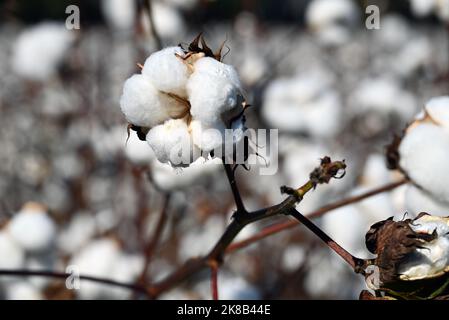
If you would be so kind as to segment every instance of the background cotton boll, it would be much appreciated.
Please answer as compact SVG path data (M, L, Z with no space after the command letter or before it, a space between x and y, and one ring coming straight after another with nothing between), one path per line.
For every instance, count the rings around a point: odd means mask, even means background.
M150 79L155 88L163 92L176 94L182 97L186 97L185 87L189 76L189 71L185 62L183 62L181 57L185 55L183 51L180 47L169 47L151 54L146 60L142 72L145 75ZM181 56L177 58L176 54Z
M95 218L91 214L87 213L80 212L73 216L65 228L58 234L58 238L57 240L58 246L64 253L71 254L77 251L91 239L95 235L96 229L95 222Z
M428 15L434 10L436 2L435 0L421 1L423 0L409 0L411 9L414 14L419 17L423 17Z
M157 159L161 162L165 163L170 162L171 165L176 166L184 166L188 165L194 161L200 156L200 152L194 144L193 144L189 130L185 121L178 119L176 120L168 120L162 125L156 126L149 131L146 137L147 141L153 150Z
M436 97L431 99L427 102L425 106L425 110L431 118L439 124L448 129L449 129L449 96L442 96L440 97Z
M112 273L109 276L116 281L127 283L134 283L141 272L144 266L144 258L140 255L122 254L117 260L114 265ZM108 290L108 297L112 299L129 299L133 292L125 288L113 287Z
M313 29L318 30L327 28L331 28L337 25L351 25L355 24L358 18L359 14L358 10L354 3L350 0L314 0L308 5L306 13L306 19L307 25Z
M132 0L101 0L101 6L102 12L108 23L115 29L121 31L131 31L133 28L135 19L136 11L136 2Z
M251 52L246 55L244 60L239 68L239 72L242 80L248 87L255 84L259 81L267 74L268 70L268 65L264 58L257 52Z
M12 67L15 72L21 76L33 80L44 80L56 72L56 68L63 58L75 38L74 33L67 30L63 24L45 22L27 29L20 34L13 46L12 61Z
M146 127L152 127L161 123L170 118L168 112L168 110L161 99L161 95L152 84L149 78L144 75L138 74L134 75L125 82L122 96L120 100L120 106L128 121L134 125Z
M45 298L40 291L34 286L30 283L25 281L18 281L8 285L6 291L6 300L41 300Z
M106 277L110 276L120 256L120 250L118 244L112 239L103 238L90 242L73 256L72 257L68 264L76 266L81 274L100 277ZM77 291L77 295L82 299L96 299L108 296L109 287L86 281L81 281L80 285L82 289Z
M393 58L392 66L400 75L405 76L410 76L414 72L423 67L429 64L432 60L432 47L428 39L424 38L416 38L406 43L404 47L400 50L394 59Z
M152 15L154 18L154 24L157 31L159 35L163 38L175 38L179 37L180 33L185 30L185 23L183 19L178 10L166 4L159 1L154 1L152 4ZM148 23L149 19L145 12L141 17L146 29L149 35L151 33L151 28Z
M286 247L283 253L281 261L281 266L284 271L289 272L293 272L297 270L301 267L304 262L306 257L307 251L303 246L293 244Z
M449 176L449 146L449 135L447 131L440 127L431 124L423 123L409 130L403 139L399 147L400 159L400 166L414 182L429 192L440 201L449 201L449 190L446 186Z
M402 16L394 14L388 14L382 17L382 27L376 31L375 35L378 40L389 49L395 49L399 48L406 43L410 36L410 27ZM422 2L427 2L425 1L419 1Z
M420 212L426 212L433 215L440 216L449 216L449 204L438 200L432 197L429 193L414 186L411 185L407 187L405 195L405 201L407 212L413 217L417 216Z
M142 141L138 138L136 133L131 132L128 140L125 146L125 154L130 161L137 164L144 164L142 165L149 164L153 160L155 156L153 151L148 145L145 141Z
M21 246L26 250L31 251L40 251L45 249L49 249L55 239L56 233L56 228L54 222L39 204L28 203L12 219L8 225L8 229L12 236L17 242Z
M7 230L0 230L0 255L3 259L0 259L0 269L18 269L22 268L25 260L25 254L22 248L13 238Z

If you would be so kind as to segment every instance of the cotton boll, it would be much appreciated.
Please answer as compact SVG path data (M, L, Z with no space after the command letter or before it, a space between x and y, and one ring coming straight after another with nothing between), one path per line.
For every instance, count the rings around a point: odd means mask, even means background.
M151 167L152 181L161 189L167 191L182 189L197 183L203 178L207 177L207 176L216 172L221 169L221 159L210 159L206 161L202 158L199 158L188 167L176 169L169 165L157 161L153 161Z
M399 146L400 160L400 166L414 182L432 194L437 200L449 202L449 190L446 183L449 179L449 163L447 160L449 157L449 134L443 128L427 123L423 123L409 130Z
M376 31L375 35L378 40L388 48L396 49L406 44L409 39L410 35L410 27L402 16L394 14L388 14L382 17L382 27Z
M436 97L431 99L426 103L425 108L426 111L431 118L439 124L448 129L449 129L449 96L442 96Z
M303 246L299 245L290 245L285 248L285 249L282 256L281 262L281 266L283 270L287 272L291 272L295 271L299 268L301 267L305 260L306 256L306 250Z
M413 72L424 66L428 65L432 60L432 46L428 39L424 38L416 38L407 42L394 59L392 67L400 74L404 76L411 76Z
M57 242L59 247L64 253L71 254L78 251L81 247L85 245L95 234L96 230L95 222L95 218L91 214L87 213L76 213L72 218L66 227L59 233Z
M225 64L213 58L209 57L205 57L196 61L194 65L194 73L198 73L207 74L223 79L233 84L237 89L241 89L241 85L239 77L237 72L233 66Z
M250 86L255 84L263 78L267 74L268 70L268 65L264 58L257 52L251 52L246 55L244 60L242 64L239 69L242 81L247 85Z
M19 269L23 267L25 259L25 254L22 248L13 238L7 230L0 230L0 255L3 259L0 259L0 269Z
M178 95L185 98L186 96L186 92L185 87L190 74L186 64L180 57L184 57L184 51L179 47L169 47L156 52L150 55L145 62L142 73L150 79L155 88L161 91Z
M18 281L20 282L15 282L8 285L6 292L6 300L42 300L45 298L40 291L30 283L23 281Z
M419 17L424 17L428 15L434 10L436 1L434 0L429 0L425 1L419 0L409 0L410 2L411 9L414 14Z
M219 122L213 125L209 126L203 125L199 120L195 120L191 122L190 127L192 133L193 143L199 148L207 154L211 151L219 147L224 143L225 131L225 127L223 123Z
M136 164L149 164L155 157L154 153L152 149L148 147L148 145L145 141L141 141L134 132L131 132L128 140L125 147L125 154L130 161Z
M138 75L134 75L125 82L122 95L120 101L120 106L128 121L134 125L146 127L152 127L161 123L170 118L168 108L166 107L167 99L163 100L161 95L152 84L149 78L144 75Z
M113 269L119 258L121 253L118 245L114 240L105 238L93 241L88 244L74 255L69 262L68 265L75 266L80 274L101 277L108 277L113 271ZM81 281L80 286L80 290L75 291L80 299L96 299L107 296L110 289L109 287L86 281Z
M118 259L113 267L113 271L110 275L111 279L124 283L134 283L142 271L144 266L144 257L139 255L123 254ZM129 299L132 293L129 289L116 287L112 287L108 292L108 297L111 299Z
M447 237L449 230L449 225L448 218L443 218L425 215L414 221L409 225L415 232L431 234L436 231L437 235L437 238L429 242L424 243L415 249L417 251L410 254L402 260L401 265L398 266L398 272L402 280L415 280L442 275L444 272L449 271L449 240Z
M172 38L176 37L185 30L185 24L178 10L161 2L155 1L152 5L153 14L155 27L160 36L164 38Z
M41 205L33 203L28 203L14 216L8 225L8 230L12 236L17 242L18 244L28 251L39 251L49 249L55 239L56 233L56 228L54 223Z
M405 202L408 213L413 217L417 216L420 212L426 212L433 215L440 216L445 216L449 215L449 203L442 202L435 199L427 192L411 185L407 187L405 197Z
M239 101L243 102L241 96L240 88L238 87L226 77L226 72L223 71L224 75L215 75L214 72L203 72L196 70L191 76L187 85L187 90L191 107L191 114L195 120L199 120L205 124L212 125L220 120L223 113L238 107ZM199 62L203 60L208 58L199 59Z
M124 31L130 31L133 29L135 18L136 9L136 5L135 1L131 0L101 0L101 6L102 12L105 17L107 21L114 29Z
M15 72L21 76L33 80L42 81L55 73L58 65L62 60L74 40L74 33L67 30L63 24L44 22L23 31L18 37L13 46L12 61L12 67Z
M162 125L157 126L151 129L147 135L146 139L153 150L157 159L163 163L169 163L174 166L187 166L197 159L200 155L200 152L193 143L186 122L180 119L175 120L168 120Z
M388 77L378 77L380 78L375 78L363 80L350 97L351 111L356 115L368 112L372 112L381 116L396 115L404 119L409 119L413 114L416 107L416 103L413 95L402 89L397 81Z
M348 0L313 0L307 8L306 15L307 24L313 28L317 28L326 27L333 24L337 24L343 21L350 22L354 22L357 18L358 14L357 9L355 5L352 1Z

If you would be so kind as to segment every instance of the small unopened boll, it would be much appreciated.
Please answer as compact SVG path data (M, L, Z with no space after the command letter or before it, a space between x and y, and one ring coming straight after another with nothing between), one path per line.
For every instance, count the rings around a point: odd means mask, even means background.
M211 55L209 51L198 47L199 36L189 47L191 51L186 51L179 47L169 47L152 54L147 59L140 75L134 75L126 81L120 103L122 111L131 125L139 127L146 136L146 140L153 150L156 157L160 162L169 164L174 167L186 167L194 162L201 156L207 159L211 154L216 157L230 155L222 152L224 149L233 151L233 147L225 148L227 130L231 131L230 140L232 145L237 144L243 139L245 129L243 112L246 105L243 92L239 78L234 68L219 61L219 54Z
M416 184L425 190L438 201L449 202L449 188L446 187L449 179L449 97L439 97L430 100L426 105L423 112L419 114L416 120L408 127L399 147L400 160L399 164L401 168L411 179Z
M42 205L35 203L27 203L11 220L7 227L11 235L19 245L28 251L41 251L50 248L55 239L56 233L56 227L51 217L47 213L45 209Z

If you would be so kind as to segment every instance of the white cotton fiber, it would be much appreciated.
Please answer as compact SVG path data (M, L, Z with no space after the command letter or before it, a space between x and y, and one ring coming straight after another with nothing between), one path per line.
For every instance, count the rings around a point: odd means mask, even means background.
M6 291L6 300L41 300L45 298L40 291L34 286L30 283L25 281L18 281L20 282L15 282L8 285Z
M206 73L217 77L233 84L237 89L241 89L241 85L239 77L237 72L233 66L225 64L213 58L209 57L205 57L198 60L194 65L194 69L196 73Z
M434 215L439 216L449 216L449 203L445 203L433 198L431 194L412 185L408 186L407 187L405 195L405 203L407 211L412 217L417 216L419 213L424 212Z
M207 72L199 72L195 71L190 78L187 86L187 90L191 107L190 111L194 119L202 121L205 124L211 125L222 119L221 116L225 111L228 111L238 106L240 92L238 87L224 77L220 77ZM200 61L207 58L205 58L198 60Z
M8 230L16 242L23 248L28 251L39 251L50 248L55 239L56 233L56 228L54 222L46 212L42 208L32 204L28 204L14 216L8 225Z
M136 2L133 0L101 0L101 6L102 12L105 17L107 21L115 30L132 31L135 21L136 13Z
M135 132L130 132L129 138L125 146L125 154L130 161L137 164L148 164L155 157L154 153L151 148L149 148L146 142L140 140Z
M192 142L188 126L187 126L186 122L180 119L174 120L173 119L167 121L162 125L157 126L151 129L147 135L146 139L153 150L157 159L161 162L165 163L169 162L174 166L184 166L190 164L199 157L199 150L196 149Z
M189 71L186 64L178 57L174 54L177 54L184 58L184 51L179 47L169 47L153 53L146 59L142 73L147 76L155 87L159 90L168 93L172 93L185 98L186 96L186 92L185 88L189 75Z
M23 267L24 262L25 258L25 254L22 248L11 236L8 231L4 230L0 230L0 257L2 257L0 260L0 269L18 269Z
M405 170L410 178L416 183L432 194L440 201L444 201L449 202L449 189L447 186L449 179L449 135L447 130L429 123L423 123L410 129L405 136L402 141L399 148L401 168Z
M441 97L436 97L429 100L425 106L425 109L432 119L445 128L449 129L449 96L439 96Z
M73 42L75 38L74 33L66 29L64 24L49 22L45 22L27 29L20 34L13 46L12 59L12 68L19 75L32 80L44 80L56 72L57 65L61 62L70 46Z
M306 20L308 25L316 29L323 28L335 25L343 21L347 22L353 22L357 19L358 15L357 9L354 3L350 0L314 0L308 5L306 12Z
M215 123L214 125L209 126L203 125L199 120L195 120L191 122L190 127L193 140L193 143L204 152L208 153L216 148L220 147L224 143L225 128L224 124L220 122Z
M134 125L146 127L152 127L161 123L170 118L168 112L168 108L165 108L161 95L152 84L148 77L135 74L125 82L122 95L120 101L121 110L125 115L128 121Z

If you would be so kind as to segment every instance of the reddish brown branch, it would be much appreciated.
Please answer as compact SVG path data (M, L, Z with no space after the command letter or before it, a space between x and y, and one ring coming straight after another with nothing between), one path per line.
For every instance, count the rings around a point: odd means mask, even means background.
M219 265L216 261L212 261L210 262L209 262L211 274L211 295L213 300L217 300L219 299L218 292L218 271Z

